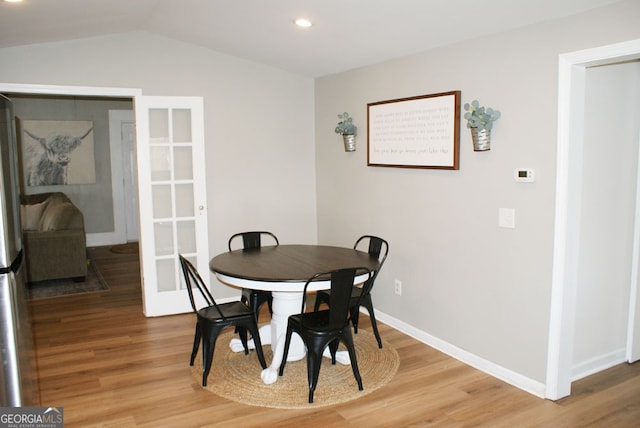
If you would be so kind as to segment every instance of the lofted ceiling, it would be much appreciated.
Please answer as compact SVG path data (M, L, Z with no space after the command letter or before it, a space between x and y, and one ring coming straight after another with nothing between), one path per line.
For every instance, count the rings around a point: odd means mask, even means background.
M129 31L143 30L208 48L212 50L272 66L310 77L319 77L381 62L464 40L575 14L621 0L325 0L28 0L18 3L7 3L0 0L0 48L89 37ZM296 27L292 22L299 17L309 18L315 25L306 29Z

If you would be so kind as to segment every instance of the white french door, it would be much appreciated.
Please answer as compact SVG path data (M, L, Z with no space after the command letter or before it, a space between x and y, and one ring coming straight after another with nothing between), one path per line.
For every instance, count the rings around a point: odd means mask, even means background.
M143 294L143 309L146 316L161 316L192 311L178 260L178 253L191 260L205 279L209 268L204 142L203 101L202 97L160 97L136 96L135 102L140 225L140 251Z

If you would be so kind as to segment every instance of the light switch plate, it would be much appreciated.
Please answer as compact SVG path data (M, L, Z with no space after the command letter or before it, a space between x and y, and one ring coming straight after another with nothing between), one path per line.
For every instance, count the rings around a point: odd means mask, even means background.
M509 208L499 208L499 226L505 228L515 228L515 209Z

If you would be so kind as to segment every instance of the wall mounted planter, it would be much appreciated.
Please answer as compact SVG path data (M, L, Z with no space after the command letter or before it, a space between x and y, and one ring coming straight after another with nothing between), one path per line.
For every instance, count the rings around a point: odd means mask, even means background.
M486 151L490 150L490 144L491 130L483 129L479 130L478 128L470 127L473 143L474 151Z
M344 148L346 153L347 152L352 152L356 150L356 144L355 135L347 134L343 134Z

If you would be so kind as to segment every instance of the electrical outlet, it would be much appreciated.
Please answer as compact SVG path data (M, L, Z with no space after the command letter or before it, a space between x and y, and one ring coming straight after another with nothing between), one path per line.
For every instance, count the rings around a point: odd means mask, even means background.
M395 294L399 295L400 297L402 294L402 283L400 280L396 279L394 284L394 288Z

